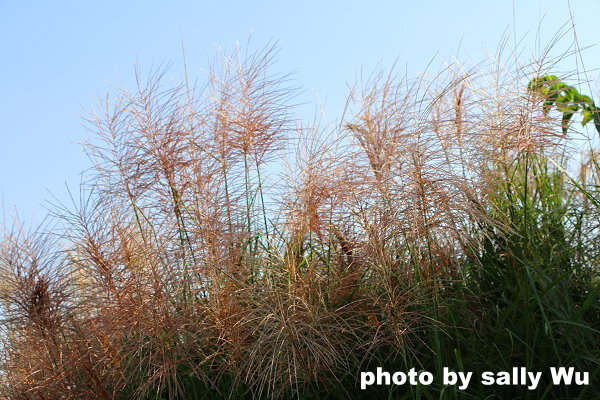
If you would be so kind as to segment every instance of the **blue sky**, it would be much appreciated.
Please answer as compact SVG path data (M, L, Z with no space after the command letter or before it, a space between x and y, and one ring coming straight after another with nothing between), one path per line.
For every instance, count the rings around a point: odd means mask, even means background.
M40 222L45 213L44 206L51 193L60 199L66 199L66 183L76 192L80 173L90 166L78 143L88 138L82 116L113 85L133 89L134 66L137 62L144 72L165 62L173 62L167 77L175 83L183 77L181 43L185 45L189 73L201 80L216 46L232 49L238 41L244 44L251 36L251 46L258 49L275 40L280 48L274 70L283 73L293 72L293 83L305 90L299 100L312 103L300 109L300 117L312 119L316 101L324 102L328 117L335 119L343 107L348 85L353 83L361 70L368 74L379 65L389 67L395 61L411 75L421 72L435 55L434 64L457 55L460 60L475 63L483 59L486 47L493 53L504 34L509 34L523 40L524 56L535 52L537 31L540 27L540 43L545 46L559 28L569 21L569 2L564 0L432 1L277 1L260 2L240 1L207 2L197 1L110 1L97 2L67 1L42 2L38 1L0 2L0 168L1 222L10 226L17 211L23 223ZM570 5L581 47L594 45L598 39L597 26L600 4L597 0L573 0ZM594 46L583 53L586 69L600 68L600 48Z

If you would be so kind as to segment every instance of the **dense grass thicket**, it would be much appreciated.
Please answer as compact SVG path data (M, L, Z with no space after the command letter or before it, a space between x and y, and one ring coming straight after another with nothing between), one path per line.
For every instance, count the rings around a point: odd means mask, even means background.
M588 125L588 137L575 124L564 126L559 113L544 109L542 94L526 89L531 78L552 74L553 61L504 66L497 59L470 70L454 66L435 76L411 80L392 73L377 73L351 90L345 117L336 125L300 124L293 113L294 91L287 76L271 73L272 47L253 53L237 51L216 62L202 91L188 82L174 88L160 82L164 71L138 78L138 87L102 101L88 122L96 138L84 146L94 166L73 204L56 204L52 224L30 233L16 227L9 229L0 243L1 302L0 397L8 399L248 399L252 398L347 399L485 399L598 398L600 347L600 192L600 163L597 133ZM511 370L515 365L544 373L538 389L531 391L524 386L483 386L474 378L467 391L441 385L442 367L474 372ZM432 385L359 388L360 371L375 371L377 366L389 371L428 370L437 377ZM559 365L590 373L590 385L553 386L548 370ZM577 84L577 76L558 76L562 81Z

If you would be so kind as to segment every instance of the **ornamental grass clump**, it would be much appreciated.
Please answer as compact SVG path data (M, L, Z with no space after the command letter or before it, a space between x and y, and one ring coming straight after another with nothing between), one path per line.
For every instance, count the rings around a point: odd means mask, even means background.
M598 155L593 138L585 156L579 156L575 130L543 106L541 94L527 88L527 80L550 73L542 62L511 69L496 61L469 70L459 65L442 71L438 76L413 79L381 72L352 88L344 120L335 125L302 124L293 113L296 93L288 76L271 73L275 49L270 47L254 53L240 50L218 56L202 89L185 82L173 88L164 83L165 69L146 76L137 70L137 88L103 99L86 120L96 137L83 146L94 165L73 204L57 204L53 209L54 224L29 234L16 228L4 235L0 258L2 322L0 393L6 399L346 398L411 397L486 398L547 398L594 395L590 387L554 387L546 379L534 394L521 387L472 387L466 392L436 383L429 386L358 388L358 373L378 367L405 372L414 366L440 375L443 367L477 372L523 366L536 371L553 366L573 366L597 378L599 350L598 265Z

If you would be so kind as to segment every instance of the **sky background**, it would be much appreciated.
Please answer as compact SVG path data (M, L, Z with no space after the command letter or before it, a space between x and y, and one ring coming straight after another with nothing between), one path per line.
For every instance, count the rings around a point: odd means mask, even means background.
M64 202L67 198L66 184L77 194L81 172L91 166L78 143L91 138L82 117L114 85L134 90L134 66L138 63L143 72L166 62L173 63L166 78L176 84L183 78L182 46L184 42L189 75L202 81L216 47L233 49L238 41L244 45L251 36L251 47L259 50L271 41L277 41L279 50L272 72L293 73L293 83L304 90L298 100L308 104L299 109L299 117L312 120L318 101L323 103L329 119L338 118L351 85L361 70L367 75L378 66L389 68L394 62L411 77L423 71L433 58L433 71L453 56L471 65L484 59L487 48L493 54L504 35L509 35L513 45L515 33L524 57L536 53L537 44L545 46L562 26L569 23L569 1L562 0L431 1L267 1L109 1L93 2L71 1L0 1L0 224L11 227L17 214L23 224L37 224L44 218L46 201L55 196ZM597 43L600 0L572 0L570 4L580 47L593 46L582 53L587 70L600 68L600 49ZM597 71L589 74L593 88L597 88ZM571 32L565 40L565 47L574 40ZM562 44L552 53L557 56L564 48ZM600 94L597 89L593 94L597 101Z

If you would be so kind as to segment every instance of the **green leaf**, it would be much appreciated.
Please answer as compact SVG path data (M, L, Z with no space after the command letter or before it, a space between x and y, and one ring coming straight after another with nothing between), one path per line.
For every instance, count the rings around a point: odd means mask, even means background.
M548 114L548 113L554 104L556 100L557 96L557 93L554 93L549 96L546 99L543 104L542 109L544 113L544 114Z
M600 111L597 107L594 113L594 122L597 132L600 133Z
M562 82L558 81L558 82L551 86L550 89L554 91L559 92L561 91L569 88L569 86Z
M590 121L594 118L592 112L586 109L585 108L582 112L583 118L582 122L582 126L584 126Z
M593 106L593 100L588 96L584 95L580 95L580 102L587 105L592 106Z
M567 134L568 127L571 119L574 113L570 110L563 112L562 123L562 128L563 134Z

